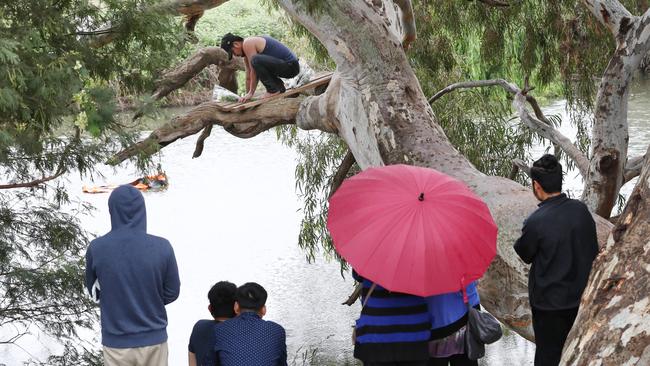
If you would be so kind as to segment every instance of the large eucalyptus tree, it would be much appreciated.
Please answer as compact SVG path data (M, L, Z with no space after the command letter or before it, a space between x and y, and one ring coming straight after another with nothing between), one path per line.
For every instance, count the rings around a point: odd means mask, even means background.
M248 138L276 126L294 124L305 131L315 129L340 137L351 152L342 166L348 169L352 160L362 169L372 166L402 163L435 168L464 181L487 202L499 227L498 255L480 284L482 300L488 310L525 337L532 339L526 287L526 268L513 253L511 244L518 235L522 220L537 207L529 189L507 178L486 175L477 170L448 140L422 91L404 50L416 37L411 1L338 1L278 0L278 5L320 41L336 65L336 72L326 91L321 95L270 102L249 111L234 114L226 111L216 102L207 102L152 133L148 138L116 155L111 162L116 163L143 151L151 153L176 140L203 130L202 143L212 125L220 125L237 137ZM634 16L618 1L585 1L581 3L597 20L609 29L616 40L616 49L599 85L589 153L583 152L549 123L530 94L529 85L518 86L505 80L490 80L453 85L443 92L477 86L498 85L514 96L512 104L522 123L563 150L577 167L585 183L583 198L594 212L598 225L600 242L604 245L613 225L607 221L622 183L639 174L643 157L628 160L626 155L628 138L626 113L630 82L650 49L650 10L642 16ZM630 337L637 342L643 339L643 325L634 324L650 309L648 302L612 301L607 319L616 318L616 325L621 329L636 328ZM595 350L600 338L595 334L583 335L591 322L582 313L573 337L590 339ZM595 267L587 295L591 296L598 291L598 283L603 281L602 267L608 261L601 256ZM577 364L587 364L587 360L602 359L606 365L613 351L572 356ZM648 347L628 348L629 360L639 360ZM488 6L508 6L505 2L484 1ZM648 278L648 270L635 271L637 278ZM583 313L593 311L589 303L583 303ZM536 111L533 117L526 108L529 102ZM632 343L626 339L616 347L625 347ZM617 262L632 257L617 256Z

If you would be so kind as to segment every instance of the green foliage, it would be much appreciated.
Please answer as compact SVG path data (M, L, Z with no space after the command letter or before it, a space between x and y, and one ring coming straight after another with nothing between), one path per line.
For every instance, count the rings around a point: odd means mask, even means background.
M86 176L95 174L95 166L104 161L123 145L134 142L134 134L115 118L115 95L110 83L117 80L132 92L150 90L158 73L176 60L177 50L182 47L185 37L179 22L170 16L162 16L153 6L157 0L35 0L16 0L0 2L0 168L2 179L0 191L0 326L18 330L19 335L31 325L69 344L78 343L78 329L94 327L97 319L96 307L83 293L83 256L88 238L77 218L90 208L70 201L63 181L49 179L71 172ZM78 363L87 363L92 357L77 349ZM67 361L55 357L47 364L70 364L71 351ZM16 339L8 332L0 342L11 342ZM110 37L103 47L98 47L103 37ZM10 188L24 183L28 188Z
M332 134L312 132L308 133L299 132L296 126L287 126L276 129L279 139L288 146L295 148L299 155L299 159L296 169L296 189L303 202L303 217L301 224L298 245L305 250L307 261L314 261L321 248L327 257L334 257L340 260L336 252L326 227L327 217L326 205L333 178L343 158L347 152L347 147L341 139ZM342 266L341 270L345 270L345 264L341 261ZM356 170L352 169L349 174Z
M509 8L490 7L478 2L434 1L413 1L419 37L408 55L425 94L430 96L447 86L460 81L502 78L523 86L526 76L535 88L534 94L540 100L563 97L567 99L570 110L570 121L562 121L556 116L546 116L555 123L572 123L578 130L578 147L584 152L588 150L591 119L586 117L592 112L596 89L595 79L602 74L614 49L614 43L610 33L599 24L580 2L565 0L554 1L534 0L530 1L512 1ZM481 171L490 175L509 176L514 158L529 160L528 152L532 145L541 141L540 137L512 118L511 97L497 87L452 92L431 105L439 123L454 146ZM341 147L333 148L326 137L311 142L312 146L295 144L302 160L296 170L299 190L305 201L303 222L301 227L300 244L312 259L321 248L332 255L330 239L325 228L327 209L326 192L337 161L342 159ZM631 10L639 14L647 10L647 2L639 0L622 1ZM325 50L316 40L312 46L312 53L322 56ZM304 28L294 25L291 32L300 37L306 36ZM571 167L575 164L558 150L557 155L564 160L565 166ZM527 184L527 178L520 174L515 179Z
M268 34L277 39L284 39L287 33L287 29L283 27L278 27L278 20L282 18L282 14L277 10L264 5L258 0L239 0L235 1L230 1L205 14L198 23L195 31L199 39L199 47L208 46L219 46L223 35L229 32L244 37L262 35Z

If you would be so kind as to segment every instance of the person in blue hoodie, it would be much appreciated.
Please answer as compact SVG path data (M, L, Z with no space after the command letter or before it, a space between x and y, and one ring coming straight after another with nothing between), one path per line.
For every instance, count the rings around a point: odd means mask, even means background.
M111 220L111 231L91 242L86 252L86 269L85 284L91 294L96 293L100 306L102 339L104 362L105 366L122 365L153 366L167 366L167 317L165 306L178 298L180 289L180 283L176 260L172 246L166 239L148 234L146 230L146 210L143 196L137 189L129 185L122 185L113 191L109 198L108 203Z
M431 321L431 333L429 345L429 353L431 357L427 366L477 366L478 362L467 357L465 350L465 344L464 340L468 318L468 309L463 297L463 295L461 291L457 292L438 295L427 297L426 300ZM475 282L473 282L466 287L466 293L470 305L478 309L480 307L479 302L479 298Z

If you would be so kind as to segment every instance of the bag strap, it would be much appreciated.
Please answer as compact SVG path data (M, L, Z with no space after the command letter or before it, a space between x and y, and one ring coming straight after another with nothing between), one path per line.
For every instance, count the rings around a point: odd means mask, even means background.
M469 302L469 299L467 293L465 282L465 278L464 275L461 279L461 290L464 304L465 303L469 307L471 306Z
M376 287L376 283L372 283L372 284L362 304L362 311L365 307L372 293L375 289Z

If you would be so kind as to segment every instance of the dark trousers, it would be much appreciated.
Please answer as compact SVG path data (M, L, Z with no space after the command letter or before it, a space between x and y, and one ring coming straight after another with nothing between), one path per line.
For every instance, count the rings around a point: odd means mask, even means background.
M456 354L458 355L453 355L449 357L443 358L431 358L426 366L478 366L478 361L469 359L466 354Z
M269 93L282 92L286 91L283 81L279 78L291 78L296 76L300 70L298 61L285 61L281 59L267 55L261 54L255 54L251 60L251 64L258 78Z
M562 352L567 336L573 325L579 308L564 310L555 310L551 311L532 308L532 316L536 347L534 366L556 366L559 364Z
M377 363L364 363L364 366L427 366L427 362L425 361L411 361L407 362L397 362Z

